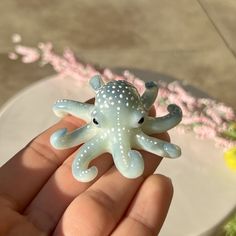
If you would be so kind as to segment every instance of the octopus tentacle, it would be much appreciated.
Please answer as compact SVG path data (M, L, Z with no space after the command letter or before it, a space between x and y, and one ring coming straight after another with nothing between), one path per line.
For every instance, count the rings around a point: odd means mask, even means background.
M155 82L151 81L147 82L145 84L146 89L144 93L141 97L142 102L145 109L148 110L149 110L155 101L156 97L157 97L158 89L157 84Z
M88 122L91 120L91 115L90 115L94 107L94 105L71 100L63 99L64 100L59 100L54 104L53 109L54 113L59 117L63 117L69 114L82 119Z
M100 89L104 84L104 83L100 75L96 75L92 77L89 82L92 88L96 91Z
M135 140L134 140L136 148L142 149L154 154L164 157L172 158L176 158L180 156L181 154L181 149L177 145L169 143L159 139L152 137L149 136L141 132L135 136Z
M128 178L136 178L143 174L144 168L144 162L142 156L138 151L130 149L130 145L128 141L121 141L112 145L111 152L113 156L114 163L116 167L122 175Z
M91 161L96 158L103 153L106 152L105 147L102 145L101 140L98 135L91 139L83 145L82 145L73 162L72 167L72 173L75 179L82 182L88 182L92 180L96 177L98 172L97 167L94 166L88 167Z
M57 149L61 149L70 148L81 144L87 141L93 137L96 132L96 128L91 125L92 124L88 124L84 126L73 131L74 132L67 133L67 129L65 128L59 130L52 134L50 138L50 142L53 147Z
M169 112L170 113L162 117L152 118L154 117L148 117L142 127L143 132L149 134L160 133L164 132L174 127L179 123L181 122L182 118L182 113L181 108L174 104L170 104L167 108L167 109Z

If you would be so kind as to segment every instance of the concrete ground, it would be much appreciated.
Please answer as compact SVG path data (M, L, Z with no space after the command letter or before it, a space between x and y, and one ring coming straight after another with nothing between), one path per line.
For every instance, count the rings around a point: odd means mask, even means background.
M22 88L45 76L54 73L50 67L39 68L37 64L25 65L20 62L8 60L7 53L12 50L11 36L15 33L21 34L25 45L35 46L41 41L52 41L59 53L66 47L70 47L78 56L87 62L98 64L105 67L118 67L146 69L156 71L178 79L186 81L236 109L236 0L230 0L158 0L146 1L142 0L118 1L72 0L68 1L60 0L28 0L23 1L11 0L0 0L0 105Z

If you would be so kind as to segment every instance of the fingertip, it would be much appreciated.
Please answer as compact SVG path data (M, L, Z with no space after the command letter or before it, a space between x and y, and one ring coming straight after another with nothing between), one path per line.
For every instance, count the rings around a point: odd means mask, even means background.
M141 198L149 199L149 201L146 205L146 214L144 214L143 223L147 225L148 228L153 229L151 230L157 234L158 234L161 229L164 222L168 213L169 208L172 200L174 189L173 190L173 185L171 179L163 175L159 174L153 174L147 178L143 184L143 188L142 191L143 197Z
M159 174L155 174L148 177L143 183L127 212L127 216L122 221L115 231L114 230L114 235L129 235L131 231L133 235L158 235L164 222L167 215L173 194L173 186L171 181L168 177Z
M76 126L76 127L80 127L86 124L86 123L85 121L81 119L71 115L68 115L64 117L61 121L63 122L70 123Z
M162 133L161 132L160 137L161 139L167 142L170 142L171 138L170 140L170 135L166 132Z
M152 135L154 137L162 140L168 142L170 142L171 139L169 133L165 132L161 133Z
M154 106L153 105L149 111L149 116L155 117L156 115L156 110Z
M150 176L145 181L148 186L148 188L159 191L162 191L160 192L171 200L173 195L174 190L173 186L172 181L170 178L164 175L160 174L154 174Z

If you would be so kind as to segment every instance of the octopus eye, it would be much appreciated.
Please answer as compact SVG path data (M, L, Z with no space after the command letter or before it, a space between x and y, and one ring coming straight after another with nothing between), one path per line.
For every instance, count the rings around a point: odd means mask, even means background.
M94 118L93 119L93 123L97 125L99 124L97 120Z
M142 124L144 121L144 117L142 117L138 122L138 124Z

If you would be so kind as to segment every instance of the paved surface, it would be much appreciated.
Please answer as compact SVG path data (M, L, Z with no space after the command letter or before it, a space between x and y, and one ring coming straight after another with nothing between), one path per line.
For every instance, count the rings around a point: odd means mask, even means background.
M45 76L54 73L50 67L39 68L38 65L25 65L19 62L12 62L7 57L7 53L12 50L11 35L16 32L22 35L24 44L35 46L41 41L52 41L59 53L67 46L77 53L77 55L85 61L107 67L132 67L156 71L188 82L236 109L236 0L180 0L176 1L168 0L158 0L146 1L142 0L118 1L72 0L68 1L60 0L53 0L49 1L43 0L20 1L14 0L1 0L0 5L0 84L0 105L22 88Z

